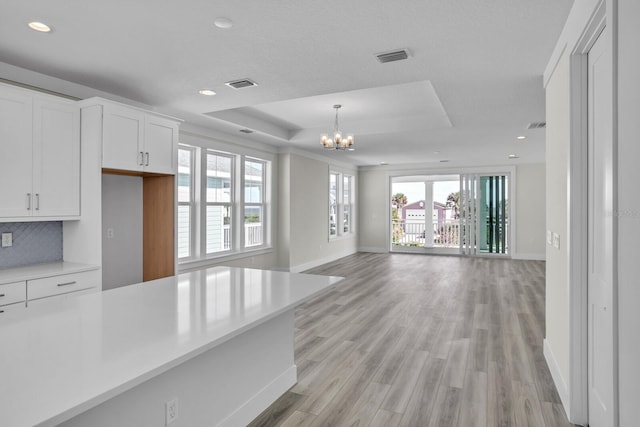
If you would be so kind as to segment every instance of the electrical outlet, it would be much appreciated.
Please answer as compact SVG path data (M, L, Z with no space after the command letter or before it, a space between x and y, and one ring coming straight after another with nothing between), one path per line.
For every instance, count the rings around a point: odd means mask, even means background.
M179 399L175 398L170 400L165 403L166 417L166 426L167 426L177 420L178 416L178 400Z
M107 228L107 238L110 239L114 238L114 235L115 233L113 228Z
M10 232L5 232L1 234L2 238L1 247L5 248L6 247L11 247L13 242L12 233Z

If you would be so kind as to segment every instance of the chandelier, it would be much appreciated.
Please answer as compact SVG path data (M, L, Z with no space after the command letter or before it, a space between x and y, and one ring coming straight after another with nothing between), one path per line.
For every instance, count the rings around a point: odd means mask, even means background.
M351 151L355 149L353 147L354 143L354 134L349 134L345 137L339 129L338 120L338 111L341 107L340 103L333 106L336 111L333 133L333 135L323 134L321 136L321 143L324 148L329 149L341 150L345 150L349 149Z

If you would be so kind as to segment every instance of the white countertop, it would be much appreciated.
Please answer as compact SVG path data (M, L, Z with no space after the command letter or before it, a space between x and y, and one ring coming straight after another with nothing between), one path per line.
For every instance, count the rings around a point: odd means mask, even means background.
M74 273L85 271L95 270L99 268L98 266L64 261L58 262L44 263L12 268L0 269L0 284L29 280Z
M2 424L13 427L57 424L105 401L218 345L225 341L285 312L334 286L342 279L334 277L226 267L216 267L149 282L47 303L6 315L0 326L0 419Z

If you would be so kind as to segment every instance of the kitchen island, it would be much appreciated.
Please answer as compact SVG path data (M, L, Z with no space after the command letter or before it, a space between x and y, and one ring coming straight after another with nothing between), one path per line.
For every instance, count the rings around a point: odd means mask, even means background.
M229 267L215 267L148 282L48 303L7 315L0 324L0 413L1 424L14 427L27 426L165 426L167 417L178 415L170 426L240 426L248 423L295 383L297 376L293 353L294 307L335 286L342 278ZM167 402L178 414L168 414Z

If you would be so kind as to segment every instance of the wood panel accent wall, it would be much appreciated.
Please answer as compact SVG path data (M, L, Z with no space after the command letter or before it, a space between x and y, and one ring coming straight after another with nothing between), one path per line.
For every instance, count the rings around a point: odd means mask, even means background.
M143 282L155 279L175 275L175 245L174 238L175 234L174 227L175 222L174 213L175 197L174 193L175 183L173 174L164 176L143 176Z

